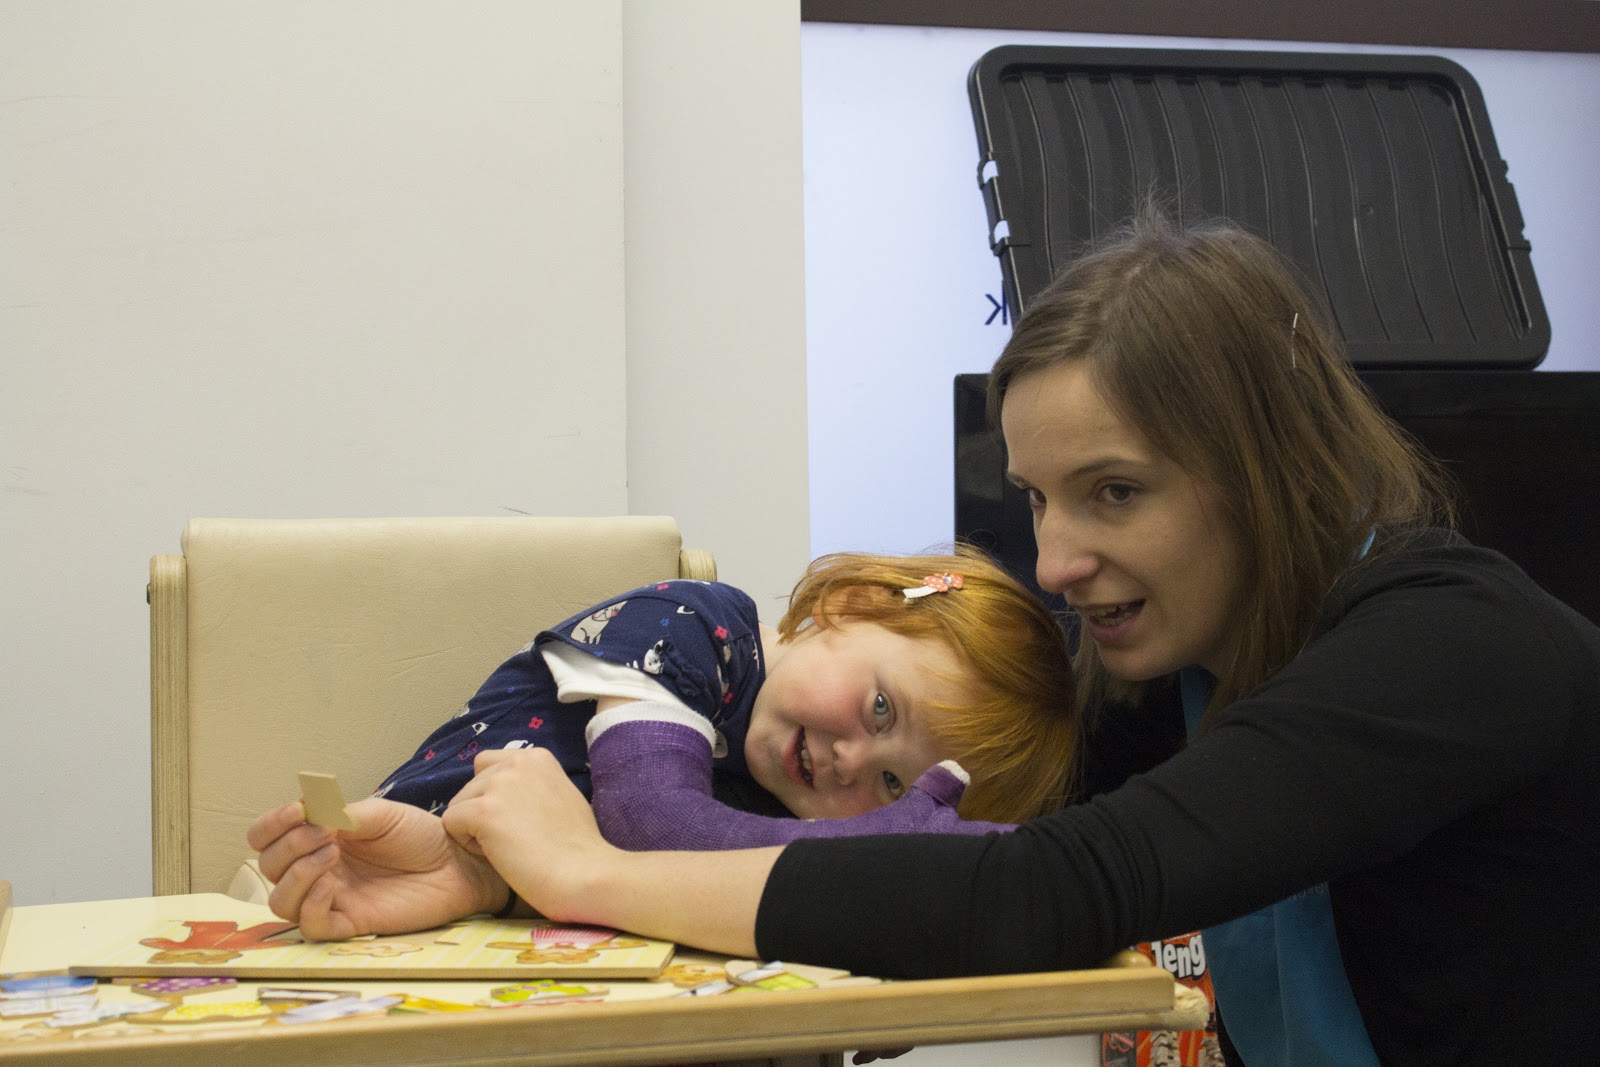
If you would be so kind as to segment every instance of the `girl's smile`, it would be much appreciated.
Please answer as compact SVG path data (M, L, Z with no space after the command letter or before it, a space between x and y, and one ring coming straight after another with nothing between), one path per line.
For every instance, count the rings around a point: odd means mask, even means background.
M796 729L793 741L786 750L784 763L791 779L801 783L810 788L814 786L811 758L805 747L805 732L803 727Z
M824 624L815 622L781 643L770 630L762 633L768 676L757 695L745 741L746 763L753 778L801 818L845 817L864 813L896 800L926 770L947 756L929 726L929 717L941 714L934 700L957 701L963 672L955 654L938 639L906 637L875 624L844 619Z

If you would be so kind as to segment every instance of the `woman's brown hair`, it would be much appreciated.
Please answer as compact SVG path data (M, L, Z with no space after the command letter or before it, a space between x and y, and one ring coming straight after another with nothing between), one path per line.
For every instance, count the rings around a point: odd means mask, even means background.
M1226 527L1239 545L1241 582L1233 615L1238 621L1209 712L1249 692L1290 661L1312 634L1325 598L1341 575L1426 524L1452 521L1446 481L1433 460L1379 409L1345 357L1321 306L1306 297L1293 268L1266 242L1227 221L1180 228L1148 205L1107 243L1070 264L1022 316L990 375L988 408L996 423L1009 386L1029 373L1081 361L1105 402L1157 450L1214 490ZM1077 665L1089 714L1106 698L1130 695L1130 688L1109 677L1089 640L1083 642ZM1362 551L1373 531L1378 535L1369 552Z

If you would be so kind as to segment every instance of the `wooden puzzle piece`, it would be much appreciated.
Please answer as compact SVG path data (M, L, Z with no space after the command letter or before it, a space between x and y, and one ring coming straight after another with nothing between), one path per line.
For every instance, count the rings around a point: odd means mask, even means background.
M180 1001L190 994L213 992L236 985L236 979L228 977L172 976L137 980L131 985L132 991L140 995L156 999Z
M34 997L54 997L94 991L96 984L95 979L76 976L60 971L30 972L0 976L0 1000L16 1000Z
M749 960L732 959L726 962L724 966L726 976L729 981L739 985L754 985L767 978L773 977L784 972L784 965L779 961L764 962Z
M603 985L586 985L567 983L546 979L538 981L498 987L490 991L486 1002L499 1006L539 1003L555 1003L604 998L610 987Z
M358 824L348 811L335 775L302 771L298 774L307 822L335 830L355 830Z
M288 1024L323 1021L359 1015L384 1013L403 1002L402 996L381 996L365 1000L355 997L347 997L333 1001L311 1004L288 1010L278 1017L280 1022Z
M90 992L20 998L0 1001L0 1019L4 1019L56 1014L60 1012L91 1008L98 1002L98 994Z
M669 982L681 988L692 988L725 978L725 973L722 969L701 964L675 963L664 969L654 981Z
M736 991L759 990L769 991L815 989L817 983L787 969L781 961L762 962L739 960L729 960L725 966L728 980L736 987Z
M399 1004L392 1007L390 1011L396 1014L439 1014L482 1010L481 1006L407 994L399 994L402 998Z
M816 984L808 979L787 971L781 971L776 974L751 983L735 985L734 992L765 991L790 991L814 989Z

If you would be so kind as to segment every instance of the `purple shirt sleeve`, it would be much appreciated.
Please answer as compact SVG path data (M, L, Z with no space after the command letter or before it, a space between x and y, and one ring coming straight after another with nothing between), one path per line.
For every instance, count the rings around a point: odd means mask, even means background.
M616 723L594 739L590 746L594 813L603 836L614 845L631 850L716 850L779 845L806 838L824 838L903 833L981 834L1011 831L1012 825L962 820L955 809L965 789L961 779L944 767L931 768L896 802L859 816L844 819L806 820L766 817L732 809L714 800L710 790L712 761L710 744L692 728L677 723L645 720Z

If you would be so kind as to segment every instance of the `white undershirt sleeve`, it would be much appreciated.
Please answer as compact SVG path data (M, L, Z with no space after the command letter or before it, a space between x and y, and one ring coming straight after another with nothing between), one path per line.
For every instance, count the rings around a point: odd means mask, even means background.
M604 661L559 641L548 641L538 649L556 680L558 700L569 703L604 697L619 698L631 701L594 716L586 728L586 740L590 745L603 731L620 722L645 720L677 722L695 729L711 744L716 744L716 733L710 722L669 690L663 683L638 669Z

